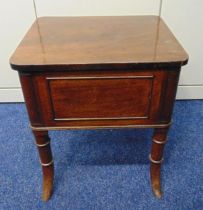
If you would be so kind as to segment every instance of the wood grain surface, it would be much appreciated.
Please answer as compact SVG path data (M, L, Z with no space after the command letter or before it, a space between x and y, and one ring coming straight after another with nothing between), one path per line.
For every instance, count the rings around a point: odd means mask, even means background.
M109 68L114 69L118 68L155 67L160 67L172 65L182 65L187 63L188 56L160 17L152 16L119 16L117 17L43 17L36 20L10 59L10 63L13 69L19 70L40 71L44 70L49 71L57 69L60 70L105 69Z

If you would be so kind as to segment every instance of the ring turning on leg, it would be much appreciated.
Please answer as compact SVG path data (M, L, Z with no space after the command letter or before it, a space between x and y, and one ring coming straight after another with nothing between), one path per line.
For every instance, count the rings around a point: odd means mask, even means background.
M45 167L49 166L53 164L53 159L48 163L42 163L40 160L41 165L44 167Z
M43 177L43 185L42 200L47 201L51 196L53 188L54 171L54 167L51 149L50 144L50 140L47 131L33 131L33 133L35 137L36 143L35 143L38 149L39 154L40 158L40 162L42 167Z
M157 164L161 164L162 163L164 159L163 158L160 160L153 160L151 156L151 153L149 156L149 159L152 163Z

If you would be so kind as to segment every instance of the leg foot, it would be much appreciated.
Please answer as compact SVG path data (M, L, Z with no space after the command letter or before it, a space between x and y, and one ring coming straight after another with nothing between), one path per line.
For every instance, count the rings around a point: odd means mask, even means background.
M160 173L160 165L156 165L152 163L151 166L150 170L151 176L151 182L152 190L155 196L160 199L162 196L161 188Z
M161 184L161 164L163 160L163 154L164 146L166 142L167 136L168 128L157 128L159 129L155 129L153 137L152 144L151 154L149 158L151 162L150 168L151 184L152 190L154 194L157 198L161 198L162 197Z
M36 143L38 150L40 158L41 166L42 166L43 178L43 185L42 200L45 201L49 200L50 196L51 198L53 188L54 172L54 166L53 162L51 149L50 144L50 139L47 131L33 131L35 137Z
M53 188L54 171L53 163L51 166L43 167L42 166L43 172L43 185L42 200L44 201L48 201L52 194Z

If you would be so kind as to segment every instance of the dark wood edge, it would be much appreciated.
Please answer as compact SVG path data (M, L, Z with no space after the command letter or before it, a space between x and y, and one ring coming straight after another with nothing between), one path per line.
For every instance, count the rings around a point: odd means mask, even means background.
M42 121L40 111L38 104L37 95L35 88L35 87L33 80L33 76L32 78L31 74L21 74L19 71L19 77L22 88L23 93L25 102L26 102L25 104L27 108L27 113L28 111L29 118L33 125L37 126L41 126L43 122Z
M180 61L170 62L156 63L152 62L146 63L127 63L129 64L123 63L113 63L99 64L101 63L95 64L69 64L71 65L63 64L42 65L23 65L15 64L10 62L10 65L13 70L16 70L20 72L27 72L31 73L31 71L34 72L44 72L42 71L51 72L56 70L58 71L87 70L110 70L108 69L115 70L137 70L141 69L141 70L149 68L152 69L161 69L159 68L169 69L172 67L180 67L187 64L188 60L188 57L186 60Z
M174 68L167 72L166 71L164 82L162 94L161 99L160 107L159 118L160 122L164 123L170 121L172 115L174 103L177 91L178 84L181 68L178 68L174 69Z
M129 128L167 128L171 126L172 122L171 120L169 123L164 124L160 124L142 125L125 125L117 126L119 125L107 126L58 126L54 127L52 126L48 127L44 126L42 127L38 127L30 125L30 128L35 131L40 131L57 130L69 130L86 129L112 129Z

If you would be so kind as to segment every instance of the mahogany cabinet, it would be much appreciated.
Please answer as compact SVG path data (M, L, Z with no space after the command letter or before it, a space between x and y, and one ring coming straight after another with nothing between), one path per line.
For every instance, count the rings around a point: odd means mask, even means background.
M54 173L54 169L48 130L118 128L154 128L151 153L149 157L151 164L150 174L153 191L157 197L161 198L160 171L164 147L167 137L167 132L171 124L171 119L181 66L187 63L189 57L162 20L156 16L123 16L119 17L43 17L36 20L10 59L11 68L18 71L30 120L30 126L35 136L43 172L43 191L42 196L43 200L48 200L52 192Z

